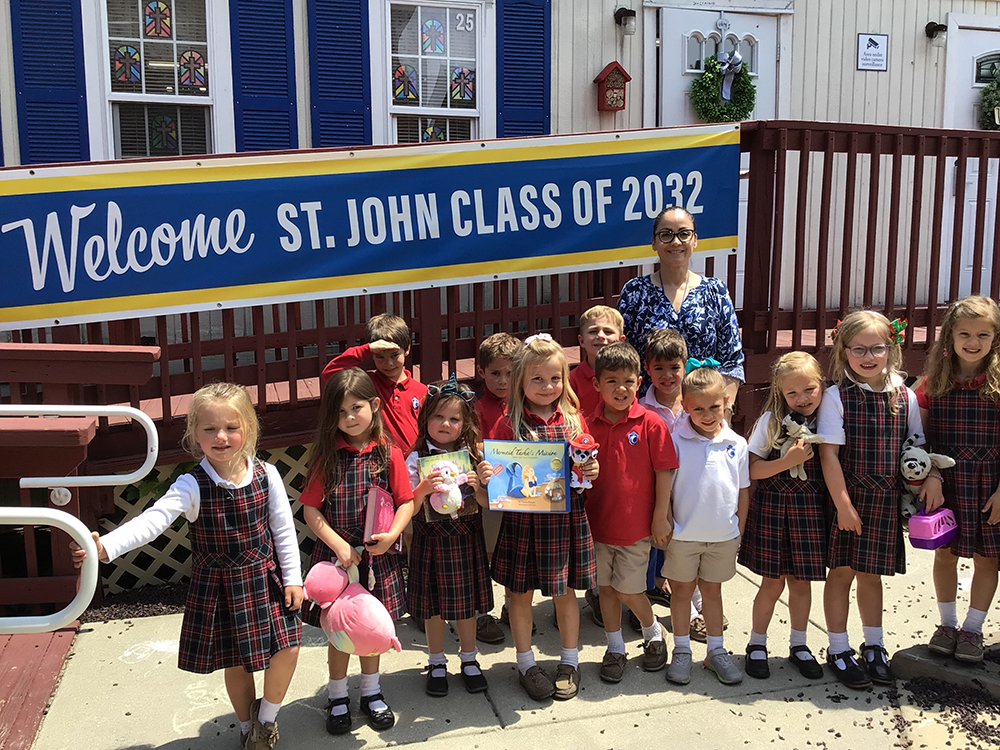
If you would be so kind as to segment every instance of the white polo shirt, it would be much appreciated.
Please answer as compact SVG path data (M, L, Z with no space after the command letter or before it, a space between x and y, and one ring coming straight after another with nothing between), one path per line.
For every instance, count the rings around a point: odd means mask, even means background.
M683 409L679 409L676 415L669 407L658 402L655 396L655 389L650 386L640 403L648 411L653 412L663 420L668 430L672 433L680 419L685 413Z
M826 389L818 411L818 421L817 428L818 434L823 436L827 444L846 445L846 431L844 425L844 409L839 386L833 385ZM908 436L914 436L918 446L925 443L918 402L912 390L905 386L902 377L893 373L881 392L889 391L893 386L902 388L906 395L908 406ZM873 388L868 384L856 383L862 389L874 392Z
M740 534L737 514L740 489L750 486L747 442L725 424L719 434L713 440L696 433L685 414L677 423L672 435L679 465L674 477L672 496L674 521L674 538L684 541L721 542L737 538Z

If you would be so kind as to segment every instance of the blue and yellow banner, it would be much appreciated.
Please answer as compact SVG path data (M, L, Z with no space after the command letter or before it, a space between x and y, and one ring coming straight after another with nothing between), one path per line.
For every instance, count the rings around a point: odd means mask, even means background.
M56 166L0 170L0 330L340 296L655 261L650 245L653 218L664 206L683 205L696 217L699 251L736 248L738 218L739 126L724 125L436 145Z

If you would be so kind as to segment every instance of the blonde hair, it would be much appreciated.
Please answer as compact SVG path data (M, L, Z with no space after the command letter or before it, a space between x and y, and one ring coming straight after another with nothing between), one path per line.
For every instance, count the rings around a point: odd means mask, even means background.
M603 305L596 305L588 309L581 314L579 318L579 327L581 334L587 325L599 320L605 320L611 322L617 329L618 334L621 335L624 329L624 320L622 314L615 308Z
M925 367L925 392L928 397L937 398L945 395L953 389L956 369L956 356L954 350L954 328L960 320L985 319L992 325L994 336L991 347L986 359L986 380L979 389L979 394L984 400L997 403L1000 399L1000 307L993 299L977 295L971 295L951 304L943 316L940 335L931 348Z
M782 391L781 381L790 374L799 374L814 380L822 388L824 380L821 368L817 360L810 354L803 352L790 352L781 356L773 365L771 383L763 412L771 415L766 434L768 449L775 448L782 432L782 421L790 411Z
M243 443L235 458L249 458L256 455L259 436L259 425L256 412L248 393L244 387L233 383L223 382L206 385L196 391L193 395L187 412L185 430L181 442L183 448L198 461L205 455L197 441L196 431L205 409L215 404L221 403L233 409L237 414L243 434Z
M726 383L725 379L719 371L711 367L703 366L692 370L686 374L682 381L682 398L693 392L705 392L718 390L725 394Z
M898 397L901 389L892 382L892 376L896 375L905 378L906 374L901 368L902 362L902 353L900 345L892 342L896 335L892 330L890 322L883 314L872 310L859 310L848 313L838 327L831 355L830 376L835 385L842 386L850 371L848 347L855 337L867 331L874 331L889 348L884 383L890 385L889 412L895 415L898 411Z
M580 403L570 384L568 366L562 347L554 341L536 338L519 349L515 356L512 377L511 391L508 403L508 416L511 422L515 439L524 439L522 435L527 435L529 440L538 440L537 434L532 430L525 417L524 403L525 399L523 384L525 376L529 369L551 359L558 359L562 373L562 392L557 403L567 427L567 437L571 438L581 433L581 424L578 412Z

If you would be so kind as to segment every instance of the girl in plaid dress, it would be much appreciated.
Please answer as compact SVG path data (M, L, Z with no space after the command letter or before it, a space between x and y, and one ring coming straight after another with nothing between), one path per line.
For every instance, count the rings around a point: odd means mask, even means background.
M297 613L303 601L302 579L294 522L282 480L275 467L255 460L259 424L252 403L244 387L224 382L200 388L192 397L182 444L200 463L190 472L180 476L150 509L101 538L94 532L99 558L105 562L155 539L182 514L188 519L192 553L192 576L180 635L179 668L201 674L223 669L227 691L240 724L240 747L261 750L273 747L278 738L276 716L295 669L300 644L300 625ZM253 671L265 670L263 697L256 700ZM78 565L86 554L78 548L73 551Z
M510 625L515 646L521 685L533 699L568 699L576 696L580 679L578 662L579 611L575 590L586 590L596 585L596 566L592 536L584 510L582 492L573 490L569 514L505 513L492 563L492 578L512 591L509 609ZM492 437L501 440L521 440L547 442L565 441L586 431L586 426L578 411L578 401L568 381L568 367L562 348L547 334L538 334L527 339L515 358L508 412L496 425ZM531 645L533 595L535 588L554 599L562 644L562 653L554 681L535 661ZM596 458L582 465L585 478L594 479L599 469Z
M409 522L413 512L413 495L401 450L390 442L382 417L382 405L369 375L357 367L335 372L325 386L321 404L317 439L312 452L309 480L301 496L305 521L317 537L310 564L336 560L345 568L356 563L360 569L360 583L379 599L394 619L402 615L405 609L401 558L389 550ZM349 732L352 725L347 679L350 655L328 646L329 681L326 726L331 735ZM359 657L361 668L361 710L376 731L391 728L396 720L380 689L379 656ZM390 531L375 535L367 547L363 544L368 491L375 485L391 493L397 507ZM319 627L321 609L312 603L304 611L304 621Z
M934 469L921 490L928 513L943 505L954 512L960 534L950 546L935 550L934 579L941 621L929 643L929 649L971 664L983 661L983 624L996 590L1000 555L1000 361L1000 309L994 300L972 295L951 305L943 316L941 334L928 356L926 376L916 393L928 440L934 451L953 457L957 464L946 472L945 479ZM959 630L956 607L958 557L972 558L974 568L968 614Z
M770 674L767 661L766 632L778 599L788 584L791 628L789 660L808 678L822 678L822 669L806 644L806 633L811 605L811 581L825 579L828 529L826 518L827 493L819 463L810 444L797 439L782 456L780 450L783 432L782 422L787 415L794 412L806 418L808 427L815 429L815 415L822 399L824 380L819 364L811 354L792 352L782 356L774 365L767 403L749 441L751 479L758 480L751 501L738 559L740 563L764 578L754 601L752 627L745 666L746 674L756 678L767 678ZM801 464L805 468L806 480L791 476L788 470Z
M823 475L835 507L836 519L831 530L824 601L829 641L827 661L832 671L848 688L867 688L873 681L890 685L893 678L882 636L882 576L905 571L904 542L900 519L899 459L904 440L913 435L918 446L924 442L916 396L903 384L901 344L906 321L890 321L878 312L866 310L849 313L835 331L830 374L835 384L826 391L819 410L818 429L825 442L819 446ZM851 585L857 579L857 603L866 638L861 647L863 669L858 663L848 642L847 623Z
M476 632L476 614L492 610L493 600L480 507L489 504L476 470L469 472L461 486L464 506L457 518L439 514L431 508L428 498L442 477L434 472L420 480L418 468L419 458L457 451L468 451L472 463L486 482L492 473L489 463L483 461L472 390L458 384L453 374L449 380L428 386L428 393L417 419L418 435L406 463L415 496L415 507L407 595L408 610L412 616L424 620L429 654L426 689L428 695L439 697L448 693L446 659L444 654L445 620L455 621L460 643L461 676L468 692L477 693L487 690L487 682L477 661Z

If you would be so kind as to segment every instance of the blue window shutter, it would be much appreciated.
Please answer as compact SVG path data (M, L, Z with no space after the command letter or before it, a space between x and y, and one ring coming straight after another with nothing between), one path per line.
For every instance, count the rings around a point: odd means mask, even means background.
M497 0L497 27L498 49L497 73L498 95L497 137L550 134L551 22L550 0Z
M230 0L230 22L232 53L236 151L255 151L298 148L298 142L294 58L294 41L292 11L292 0Z
M47 163L86 160L90 159L80 4L77 0L11 0L11 15L20 156L21 164Z
M322 147L363 145L372 143L370 59L368 0L309 0L307 8L309 32L311 113L313 146Z

